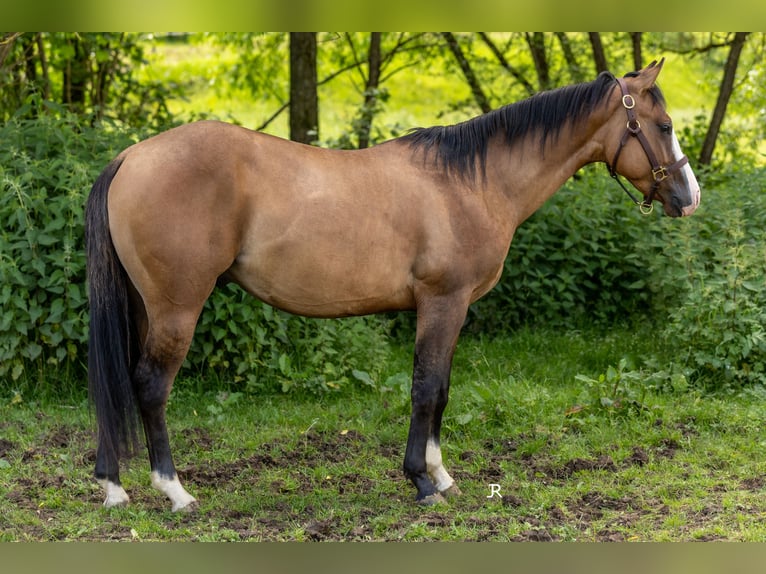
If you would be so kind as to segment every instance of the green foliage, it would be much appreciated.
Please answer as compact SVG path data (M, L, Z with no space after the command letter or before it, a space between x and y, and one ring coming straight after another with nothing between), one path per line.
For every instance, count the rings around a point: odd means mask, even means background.
M178 96L177 85L160 80L143 77L139 81L137 73L146 62L146 52L151 46L151 38L137 33L115 32L108 33L60 32L21 33L8 43L8 54L0 64L0 83L4 88L0 93L0 119L7 119L18 114L31 95L66 106L67 110L85 117L107 118L135 125L151 125L156 128L167 125L171 120L166 102L171 97ZM30 117L45 111L37 107L28 107L23 111Z
M368 385L377 376L380 365L389 351L384 321L376 317L321 320L298 317L275 309L251 297L236 286L231 285L217 290L205 304L185 366L189 371L218 373L219 378L227 380L229 388L243 388L250 392L305 391L316 394L337 390L357 381Z
M678 364L690 383L716 388L766 382L765 277L763 233L759 224L766 216L766 203L762 198L762 171L738 172L703 186L705 198L698 214L688 220L641 216L607 177L586 169L518 230L499 286L472 308L467 330L500 335L525 324L568 328L584 324L607 325L648 316L665 326L661 345L675 349ZM0 216L4 222L0 239L0 375L13 389L47 380L52 372L70 372L69 379L84 376L87 334L87 312L82 231L82 209L88 189L100 170L119 150L148 134L105 123L93 129L56 106L34 99L27 104L48 110L36 119L14 118L0 128L4 145L0 151ZM186 366L186 375L198 375L202 391L209 384L235 392L306 391L319 394L355 384L387 390L390 381L381 383L380 362L387 352L388 319L368 318L331 321L297 318L270 308L232 286L218 290L205 306ZM656 364L656 373L667 372L666 382L680 375L678 369ZM409 327L401 335L411 337Z
M644 373L629 368L627 359L621 358L617 366L609 365L604 373L599 374L597 378L579 374L574 378L584 385L579 404L574 406L567 411L567 415L582 423L592 419L595 411L604 411L611 415L618 414L624 415L633 412L639 412L647 408L644 403L648 390L655 390L655 386L651 384Z
M668 321L663 334L663 344L672 347L688 369L691 378L710 389L734 388L753 383L766 384L766 247L761 223L766 215L766 207L762 199L762 172L749 175L742 174L738 183L738 193L730 192L718 213L690 228L676 231L676 241L673 250L684 265L665 274L669 282L674 281L682 294L678 305L669 309ZM672 248L665 246L666 253Z
M662 364L656 356L644 357L654 379L673 389L681 381L716 388L766 382L764 317L764 255L761 227L766 211L760 172L748 173L743 166L764 152L756 146L741 146L763 130L752 126L753 110L762 108L760 52L750 50L746 75L737 86L745 96L731 102L740 117L722 132L717 163L703 175L703 206L690 221L641 216L600 169L584 170L517 231L499 286L471 309L467 331L503 335L523 325L560 329L588 325L603 327L648 317L666 328L656 345L676 350L674 365ZM169 119L165 101L171 91L201 86L200 76L211 76L205 84L219 91L229 85L248 96L254 106L284 101L287 90L284 34L243 34L215 36L226 57L218 74L207 60L185 78L154 76L144 65L147 45L139 35L81 34L77 38L63 33L20 37L1 70L3 82L12 88L0 104L9 120L0 129L1 230L0 235L0 378L14 396L24 381L33 384L69 369L72 380L84 374L87 328L81 210L92 181L116 152L149 134L145 129L128 129L126 124L159 126ZM259 303L232 286L217 291L205 307L184 373L198 379L200 388L241 392L303 391L322 393L355 384L397 394L409 384L407 376L384 377L379 366L388 351L386 336L391 326L378 319L323 321L292 317ZM386 78L369 107L362 106L368 35L323 35L320 75L337 97L339 107L358 111L329 123L347 126L345 134L326 140L336 147L353 147L359 127L376 117L371 136L374 142L400 129L387 115L404 108L437 110L450 123L457 112L421 96L431 84L422 80L439 55L435 36L385 34ZM686 95L690 77L700 76L702 85L718 86L724 51L703 61L674 58L674 73L663 77L663 86L673 97L694 120L677 122L685 152L696 157L708 124L697 95ZM68 107L42 100L41 93L62 101L65 87L61 70L77 61L76 45L90 47L79 55L109 76L109 98L99 100L93 90L75 118ZM496 58L476 35L460 37L472 51L473 63L497 105L522 97L521 88L498 71ZM531 79L531 57L521 34L493 35L498 44ZM553 82L564 83L582 72L588 80L590 62L583 56L573 72L555 48L550 51ZM50 85L28 81L38 60L25 67L24 57L39 53L40 45L51 55ZM604 37L614 70L623 69L630 58L627 35ZM646 50L657 48L676 36L644 35ZM588 45L585 35L568 35L573 48ZM404 315L402 335L411 338L410 315ZM453 97L466 86L450 76ZM716 91L705 88L704 100ZM116 119L98 121L99 114ZM450 68L450 59L437 63Z
M87 301L82 219L85 196L101 167L116 150L133 142L128 132L113 132L107 138L108 125L99 130L82 126L77 118L52 105L33 98L27 106L40 106L47 111L34 121L15 118L0 126L0 187L0 220L4 223L0 232L0 377L17 381L26 372L28 378L43 378L44 371L79 368L84 361L87 336Z

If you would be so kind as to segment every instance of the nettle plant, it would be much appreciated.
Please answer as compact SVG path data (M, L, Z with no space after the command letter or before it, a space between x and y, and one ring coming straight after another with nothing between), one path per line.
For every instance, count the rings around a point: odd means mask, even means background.
M34 380L46 370L68 368L84 361L87 344L87 303L82 212L85 195L98 171L99 159L108 157L113 151L108 144L130 141L127 137L104 138L95 130L81 124L79 119L68 114L58 118L55 108L35 120L13 119L5 123L0 130L0 219L3 223L0 229L0 377L16 381L26 374Z
M684 294L679 305L669 310L668 321L663 334L664 344L677 350L677 354L685 363L692 379L711 389L724 389L750 384L766 384L766 247L763 242L764 237L757 224L766 214L764 207L752 203L741 208L736 208L723 224L710 223L707 238L686 234L675 246L676 254L680 248L687 266L681 279ZM705 240L703 246L698 245L701 238Z

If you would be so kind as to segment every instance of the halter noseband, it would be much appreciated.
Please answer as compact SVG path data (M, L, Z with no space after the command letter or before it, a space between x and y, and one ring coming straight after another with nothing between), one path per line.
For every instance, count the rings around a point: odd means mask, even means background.
M685 155L680 159L668 166L661 165L653 151L645 135L642 131L640 123L636 116L634 109L636 103L634 97L629 93L624 78L616 78L622 94L621 102L627 113L628 120L626 129L622 136L618 147L611 164L607 163L608 172L618 183L643 214L647 215L652 212L654 196L662 181L689 162ZM644 202L640 202L636 198L621 181L616 171L616 165L623 148L631 136L636 137L641 145L651 165L653 183L648 196L644 198Z

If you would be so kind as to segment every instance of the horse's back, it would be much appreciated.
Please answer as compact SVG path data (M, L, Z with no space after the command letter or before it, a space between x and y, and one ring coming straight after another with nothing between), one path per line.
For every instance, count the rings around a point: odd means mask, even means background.
M200 122L181 126L134 145L125 152L123 164L110 189L109 205L112 233L120 258L139 283L157 282L157 275L167 274L188 282L205 284L203 292L222 274L269 303L301 314L323 316L348 315L389 308L412 307L410 272L417 247L416 194L405 189L391 190L374 152L343 152L304 145L220 122Z

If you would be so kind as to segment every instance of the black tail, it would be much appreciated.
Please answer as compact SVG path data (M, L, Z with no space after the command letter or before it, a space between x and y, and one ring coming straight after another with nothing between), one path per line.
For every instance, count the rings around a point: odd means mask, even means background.
M106 449L104 454L118 457L133 455L138 445L139 418L134 388L131 378L131 365L135 357L131 357L136 337L130 320L126 272L118 258L110 235L107 201L109 187L122 163L122 158L117 158L105 168L92 187L85 209L85 237L87 252L87 271L89 287L90 317L88 364L89 394L95 406L99 438L99 448Z

